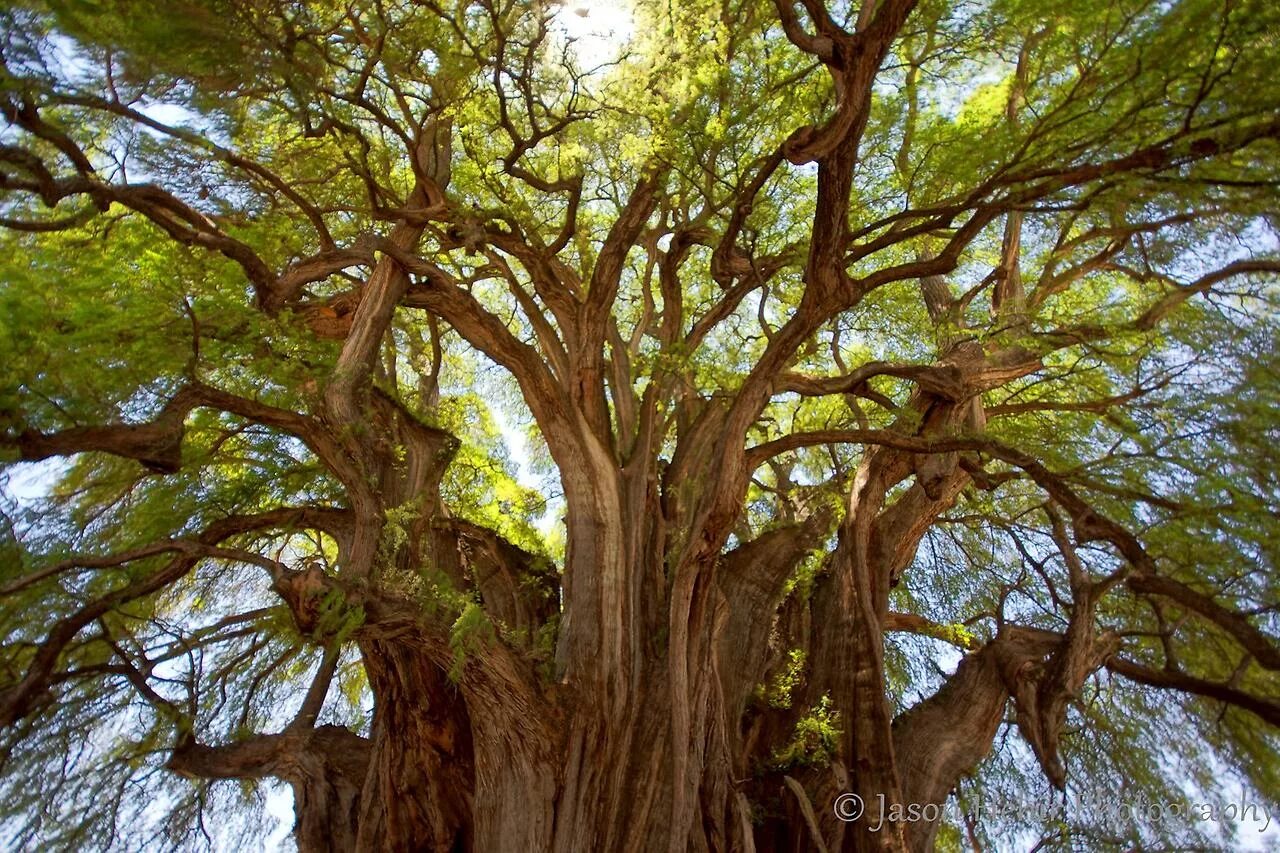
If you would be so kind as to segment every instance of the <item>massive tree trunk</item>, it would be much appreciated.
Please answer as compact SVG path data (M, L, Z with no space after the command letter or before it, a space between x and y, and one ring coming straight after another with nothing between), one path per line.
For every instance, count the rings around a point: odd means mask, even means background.
M885 821L879 804L940 803L988 751L1007 700L1051 779L1066 700L1114 648L1090 628L1096 591L1083 575L1075 579L1072 627L1065 635L1002 633L966 660L942 691L894 721L885 678L884 633L914 625L888 610L889 592L927 530L982 466L965 451L981 441L983 390L1036 369L1038 360L1019 350L987 350L973 342L953 345L935 365L912 371L919 388L853 473L842 513L821 502L789 506L780 525L728 547L752 467L808 438L783 438L744 453L733 432L735 409L690 400L671 465L658 454L653 427L639 427L629 461L620 463L600 425L565 417L547 437L564 482L569 544L563 575L484 528L449 516L438 492L457 443L378 390L367 391L358 407L330 405L334 427L314 428L304 436L349 482L351 509L315 515L310 523L335 537L344 573L267 563L298 630L329 650L302 709L284 732L216 746L183 736L168 766L179 773L206 778L277 776L294 786L298 845L309 850L899 850L928 848L936 825ZM355 642L375 706L367 738L333 727L313 728L341 648ZM831 807L841 793L857 793L868 806L863 820L845 824ZM791 584L801 563L814 552L826 554L812 585ZM548 628L559 628L554 652L539 640ZM370 296L355 318L380 309ZM788 334L805 334L803 314Z
M273 774L294 783L298 842L301 850L787 850L833 849L860 850L929 849L936 823L870 830L881 818L872 812L849 826L835 819L830 804L841 791L858 792L870 806L883 793L889 802L944 803L957 781L985 756L1024 664L1038 662L1062 644L1058 636L1001 637L967 659L942 691L887 726L883 709L850 726L828 764L801 769L797 787L784 771L768 769L773 754L811 704L799 701L793 708L743 707L767 667L747 662L768 649L756 616L769 607L762 594L746 590L708 605L716 645L694 695L693 721L698 743L683 764L693 772L691 819L679 826L672 820L675 783L668 679L660 648L646 654L629 707L610 718L603 695L574 689L514 691L468 671L452 684L443 648L401 624L392 636L362 644L376 704L372 738L317 739L308 745L316 757L226 775ZM809 603L792 599L782 621L818 636L831 629L820 608L811 618L794 616ZM306 769L367 763L362 779ZM828 662L817 657L813 672L840 697ZM856 671L850 679L853 701L837 699L841 709L866 701ZM885 740L866 745L853 739L884 724ZM481 649L466 670L504 662ZM879 785L899 784L899 795ZM746 615L735 618L732 599Z
M885 446L868 453L854 478L836 543L812 589L787 589L798 565L832 534L837 516L822 505L793 512L791 521L728 550L691 548L689 512L712 497L650 455L619 468L601 453L564 457L595 439L560 436L572 544L565 571L559 645L549 661L533 639L555 614L554 579L536 559L484 529L449 517L433 496L451 452L448 439L415 423L391 401L377 397L382 427L402 448L379 467L381 506L418 507L362 535L352 527L338 532L344 554L358 541L376 542L372 582L346 580L317 571L281 572L276 585L301 629L321 637L346 630L357 641L375 704L370 737L308 743L318 760L367 766L358 782L351 773L318 794L302 763L259 762L230 775L278 775L295 783L299 846L306 850L879 850L928 849L934 826L882 823L876 803L940 802L988 751L1007 698L1029 694L1019 679L1047 668L1067 637L998 638L967 660L940 693L894 722L885 689L883 634L906 624L888 611L888 593L927 529L969 479L958 450L929 454ZM939 363L932 391L917 392L894 431L909 443L982 427L975 395L992 382L1032 369L1034 360L962 346ZM488 616L484 625L460 635L460 612L423 610L406 578L431 576L469 592ZM816 764L780 762L804 717L830 706L839 734ZM801 654L804 683L784 702L760 701L761 689L793 667ZM858 793L870 807L864 820L845 825L830 808L841 792ZM676 607L679 575L670 570L692 552L699 561L683 607ZM686 618L680 645L672 643L673 611ZM196 767L191 746L174 766ZM198 748L206 757L236 746ZM326 744L348 754L324 757Z

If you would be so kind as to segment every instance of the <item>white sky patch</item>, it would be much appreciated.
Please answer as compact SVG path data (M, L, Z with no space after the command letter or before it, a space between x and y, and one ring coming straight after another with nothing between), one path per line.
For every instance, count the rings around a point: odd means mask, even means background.
M555 18L555 24L565 37L573 40L574 48L579 60L588 66L614 61L634 33L634 17L629 3L618 0L565 0Z
M516 479L519 484L534 491L545 492L548 486L547 481L533 472L530 462L529 449L524 434L516 428L505 414L496 407L491 409L492 416L506 445L511 458L518 468ZM544 536L548 536L557 522L563 509L561 500L554 496L549 496L542 516L533 523Z
M53 459L15 464L8 468L0 485L19 505L31 508L39 501L47 498L66 467L65 460L54 458Z
M156 121L171 127L189 125L195 123L198 119L197 114L180 105L162 102L155 102L138 107L139 112Z
M263 849L268 853L282 853L295 849L291 839L295 820L294 805L292 788L288 785L280 782L271 781L262 783L266 786L265 808L269 816L277 822L276 826L265 841Z

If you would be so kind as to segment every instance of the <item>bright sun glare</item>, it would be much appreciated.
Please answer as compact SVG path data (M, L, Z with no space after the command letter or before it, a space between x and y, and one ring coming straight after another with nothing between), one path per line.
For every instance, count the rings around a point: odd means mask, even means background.
M617 52L631 37L634 25L630 4L622 0L565 0L555 18L558 25L566 36L573 39L577 54L581 60L606 62L616 58Z

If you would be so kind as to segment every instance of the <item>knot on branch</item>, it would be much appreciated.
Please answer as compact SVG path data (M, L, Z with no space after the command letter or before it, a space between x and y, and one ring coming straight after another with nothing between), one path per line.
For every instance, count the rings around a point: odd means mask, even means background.
M1075 536L1078 543L1083 544L1090 542L1108 540L1112 538L1114 531L1114 524L1103 518L1091 509L1085 508L1072 519Z
M283 573L273 583L273 588L287 605L300 632L311 637L323 645L340 643L364 623L364 607L344 590L317 565L313 563L303 570Z
M1048 780L1059 790L1065 790L1066 770L1059 753L1060 738L1068 704L1077 694L1086 679L1116 653L1120 644L1120 636L1110 631L1094 636L1091 630L1069 630L1066 636L1026 629L1013 629L1019 633L1003 656L1002 673L1008 690L1015 703L1015 717L1020 732L1030 746ZM1042 657L1047 647L1051 649L1047 658Z
M794 130L783 144L782 149L785 158L794 165L802 165L815 159L810 149L819 134L819 129L812 125L807 125Z

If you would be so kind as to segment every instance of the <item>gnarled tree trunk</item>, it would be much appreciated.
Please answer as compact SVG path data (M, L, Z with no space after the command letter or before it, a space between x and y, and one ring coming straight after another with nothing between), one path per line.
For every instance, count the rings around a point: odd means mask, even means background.
M792 512L793 520L725 552L710 549L687 592L683 674L675 664L668 620L679 590L670 567L690 554L687 513L708 497L652 457L621 469L584 453L565 480L574 544L566 565L560 644L539 678L532 638L556 611L538 561L488 531L445 516L435 500L418 500L422 512L393 552L379 551L385 575L426 561L461 589L470 589L494 622L469 638L452 637L447 623L424 612L406 590L340 580L317 571L284 573L276 584L304 630L333 630L335 609L362 614L354 630L376 705L370 738L357 739L367 770L353 789L320 797L298 787L299 845L310 849L411 850L893 850L929 848L935 825L880 824L879 802L940 803L988 751L1008 698L1024 694L1070 640L1054 635L1002 635L967 659L941 692L894 721L884 688L883 633L905 624L887 611L888 593L931 522L952 503L967 477L961 452L915 453L917 443L981 427L975 396L988 382L1032 368L1031 360L1014 367L963 345L939 365L933 391L918 393L900 419L902 448L883 447L869 453L855 475L837 540L811 590L787 589L799 564L831 535L836 516L823 505ZM789 770L776 762L801 718L827 703L840 732L819 764ZM412 460L448 461L438 436L401 427L400 440L423 448L397 457L400 474L383 473L384 490L404 505L406 482L431 491L440 476ZM760 700L760 689L785 671L802 652L804 686L776 707ZM846 825L830 809L841 792L858 793L870 807L864 820ZM344 552L358 536L349 529L341 537Z

